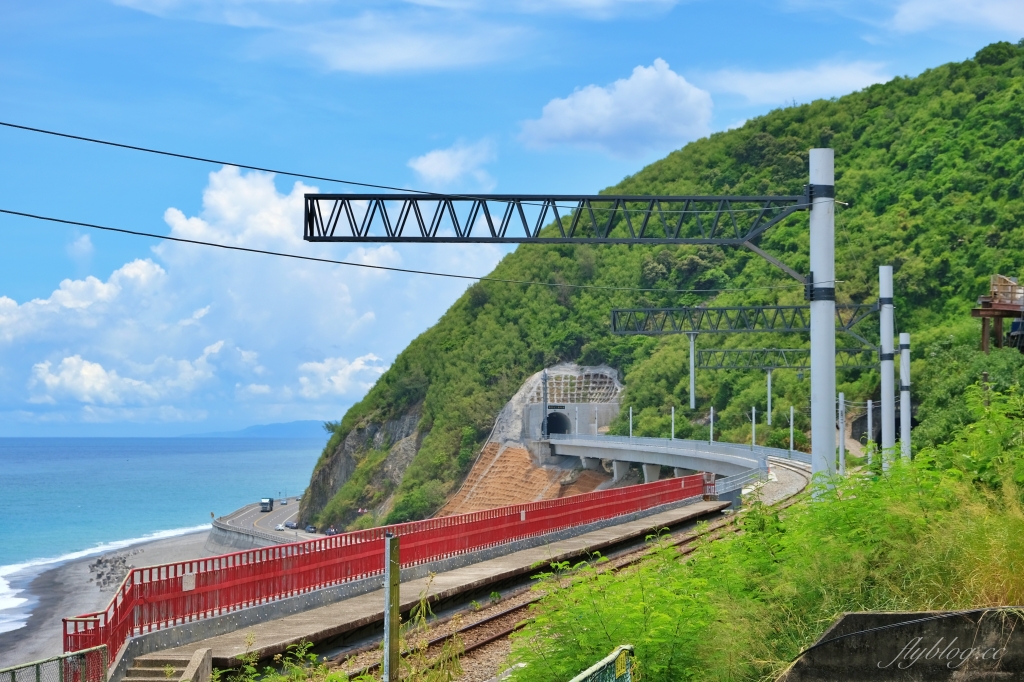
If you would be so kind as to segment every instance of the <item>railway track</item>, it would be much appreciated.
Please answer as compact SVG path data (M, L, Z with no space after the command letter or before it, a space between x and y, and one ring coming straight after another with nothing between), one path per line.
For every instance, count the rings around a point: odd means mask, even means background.
M450 632L419 643L418 651L425 652L427 660L439 654L446 643L457 637L461 640L463 657L509 636L527 623L526 613L529 607L541 599L536 597L457 628ZM736 515L701 526L700 529L667 535L668 546L677 546L682 556L696 551L698 540L708 539L712 541L741 530ZM773 504L777 510L785 509L796 502L797 494L804 489L811 479L811 472L800 466L780 460L772 460L772 466L792 471L805 479L799 491ZM643 547L619 555L599 569L617 571L636 564L653 550ZM380 666L380 661L368 665L352 668L344 666L342 659L355 654L379 648L379 642L356 652L350 652L336 658L333 662L340 665L351 675L377 672ZM511 599L530 591L526 588L511 597Z

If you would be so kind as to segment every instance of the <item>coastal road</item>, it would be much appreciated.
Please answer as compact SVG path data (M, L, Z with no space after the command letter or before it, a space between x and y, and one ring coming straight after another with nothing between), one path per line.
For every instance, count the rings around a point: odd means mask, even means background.
M310 534L300 530L288 529L284 531L275 531L275 526L297 519L299 508L299 502L292 497L287 505L280 504L280 498L275 499L274 509L270 512L261 512L259 503L247 505L219 519L228 525L244 529L252 529L274 535L280 536L282 540L293 541L310 539L323 536L315 534Z

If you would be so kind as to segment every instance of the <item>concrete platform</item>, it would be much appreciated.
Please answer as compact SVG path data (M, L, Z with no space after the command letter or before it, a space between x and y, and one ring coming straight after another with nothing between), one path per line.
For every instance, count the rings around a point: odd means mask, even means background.
M438 600L509 579L538 571L537 565L581 558L592 552L627 541L645 537L653 530L686 522L725 509L730 502L700 502L536 547L518 551L503 556L435 575L428 594L431 600ZM136 660L173 657L190 657L195 650L212 648L213 665L221 669L239 665L238 657L246 651L245 639L250 632L255 635L254 651L262 658L285 652L288 646L304 640L317 643L383 619L383 590L377 590L326 606L279 618L183 646L143 655ZM401 583L402 610L406 611L416 604L429 583L427 577Z

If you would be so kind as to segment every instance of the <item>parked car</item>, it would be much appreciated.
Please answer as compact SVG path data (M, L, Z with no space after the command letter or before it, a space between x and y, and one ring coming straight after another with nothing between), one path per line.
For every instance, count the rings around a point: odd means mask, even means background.
M285 526L282 524L277 524L275 527L275 531L283 531L285 530Z
M316 533L317 531L316 527L312 525L307 525L305 529L305 532L310 533Z
M296 529L299 527L298 526L297 522L293 521L288 521L284 524L286 528L291 529Z

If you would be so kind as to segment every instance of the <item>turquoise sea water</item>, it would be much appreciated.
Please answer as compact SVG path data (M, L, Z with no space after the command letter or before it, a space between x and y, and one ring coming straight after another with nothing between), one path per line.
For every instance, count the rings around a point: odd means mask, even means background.
M322 439L200 438L0 438L0 633L21 626L33 601L23 588L35 574L66 561L158 537L166 537L209 526L211 511L218 517L264 496L296 495L304 489L327 436Z

